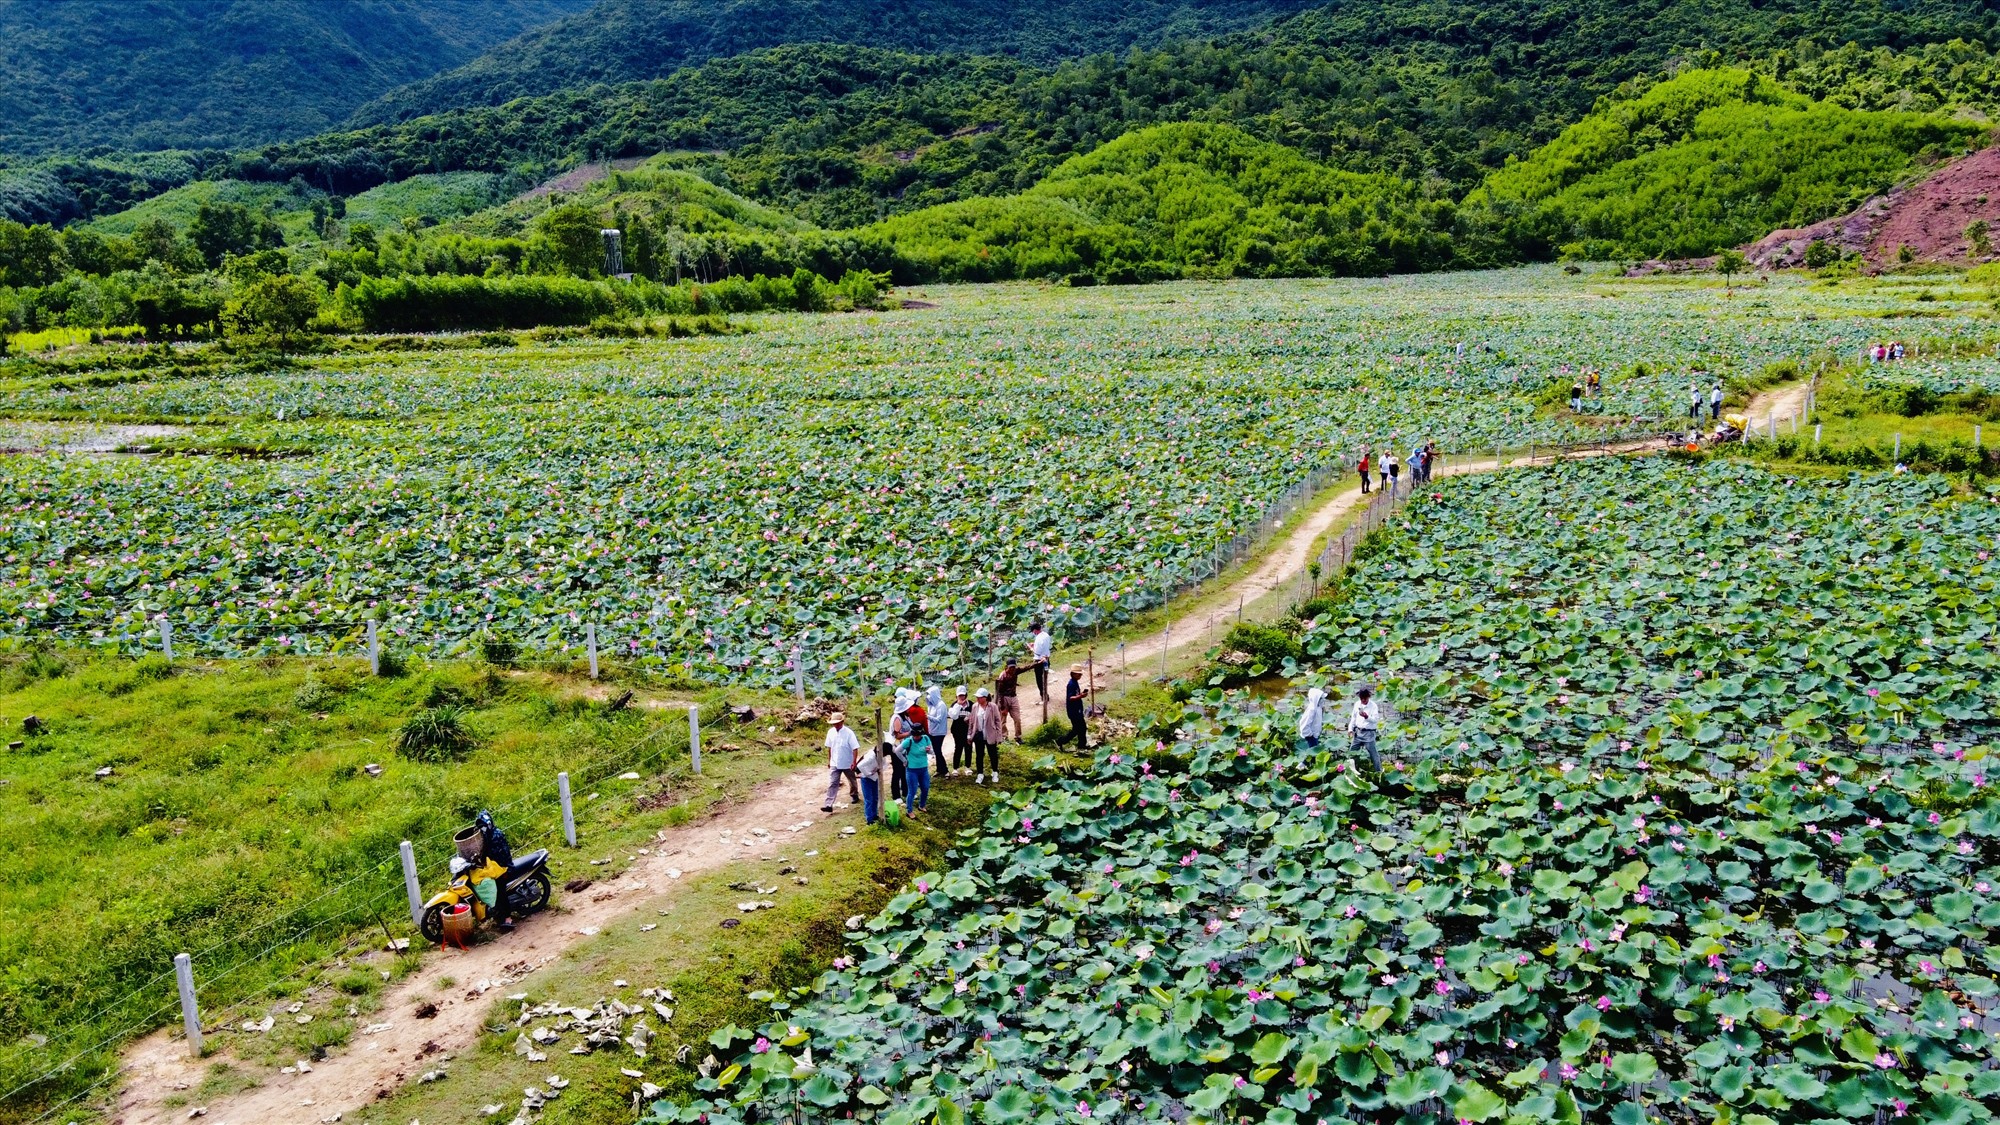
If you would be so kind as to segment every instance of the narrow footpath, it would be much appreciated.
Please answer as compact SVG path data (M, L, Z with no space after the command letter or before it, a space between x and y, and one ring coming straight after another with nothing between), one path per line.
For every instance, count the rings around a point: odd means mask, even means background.
M654 904L678 880L805 839L836 848L843 839L818 810L827 774L817 765L769 782L703 820L666 831L629 869L580 893L559 895L559 909L526 919L513 935L445 955L383 990L378 1008L384 1020L304 1073L284 1074L272 1067L257 1087L200 1101L187 1100L216 1061L233 1061L226 1048L201 1060L190 1059L175 1029L159 1030L128 1048L111 1119L121 1125L166 1125L189 1120L191 1109L201 1107L204 1125L334 1122L351 1115L424 1072L423 1056L471 1051L491 1002L616 919ZM1194 611L1173 619L1169 637L1154 634L1127 642L1125 661L1132 682L1144 679L1167 656L1206 646L1210 634L1234 622L1238 603L1248 605L1293 583L1331 530L1365 501L1358 485L1332 495L1290 530L1246 576L1196 600ZM1443 466L1438 476L1455 476L1553 462L1555 456L1471 460ZM424 999L437 997L435 981L442 971L462 983L458 993L439 999L436 1016L419 1022L403 1016ZM1646 452L1666 447L1665 438L1633 441L1567 455L1577 457ZM1099 669L1099 687L1119 683L1116 667ZM1077 650L1061 654L1058 660L1081 659Z

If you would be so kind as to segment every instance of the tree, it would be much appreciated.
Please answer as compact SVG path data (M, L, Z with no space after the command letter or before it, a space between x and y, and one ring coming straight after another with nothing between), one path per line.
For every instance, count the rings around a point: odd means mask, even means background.
M1747 258L1737 249L1725 249L1717 256L1716 269L1724 276L1726 291L1734 292L1730 288L1733 276L1745 270L1749 264Z
M578 204L568 204L550 209L536 220L525 262L527 272L589 277L601 275L604 255L601 221L594 212Z
M283 243L283 233L274 220L241 204L225 202L203 202L198 206L196 215L188 231L189 238L208 266L217 267L230 255L280 247Z
M30 287L48 285L60 279L68 268L68 260L61 242L52 227L45 225L26 226L0 218L0 287Z
M181 241L179 231L165 220L157 217L142 220L135 228L131 237L139 263L156 262L172 267L187 265L199 266L199 262L190 262L191 248Z
M248 285L241 294L226 307L222 317L232 335L274 337L283 347L305 331L319 311L323 294L321 288L310 279L291 274L261 277Z
M1976 219L1965 228L1964 234L1969 247L1969 257L1980 260L1992 256L1993 250L1991 239L1991 225L1987 219Z
M1803 256L1803 263L1808 269L1823 269L1838 262L1842 256L1838 245L1824 240L1814 240L1807 247Z

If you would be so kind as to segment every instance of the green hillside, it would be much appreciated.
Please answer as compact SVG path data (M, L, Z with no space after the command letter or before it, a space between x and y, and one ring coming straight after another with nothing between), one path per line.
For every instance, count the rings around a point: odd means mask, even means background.
M1777 227L1802 225L1843 212L1919 167L1922 160L1950 155L1984 139L1985 125L1931 114L1853 110L1811 101L1749 71L1691 71L1635 97L1602 106L1529 157L1496 172L1466 200L1469 212L1493 212L1517 253L1534 258L1563 247L1572 255L1596 258L1694 256L1755 239Z
M979 280L1075 274L1118 280L1184 276L1298 276L1366 274L1439 268L1451 260L1449 232L1438 229L1439 211L1423 206L1412 186L1392 178L1343 172L1315 163L1291 148L1260 141L1231 126L1189 123L1141 129L1062 165L1043 181L1019 196L961 201L893 217L872 229L895 248L898 266L912 280Z
M0 153L48 153L106 147L132 150L243 145L308 134L337 125L363 103L385 91L468 61L486 48L583 5L587 0L224 0L0 0Z
M1981 82L2000 43L2000 18L1989 5L1958 0L1917 0L1905 5L1824 6L1799 0L1652 1L1642 12L1607 0L1516 0L1480 5L1434 0L1351 0L1308 11L1268 28L1072 62L1048 71L1010 60L974 60L821 44L786 47L704 63L655 82L570 90L496 109L459 110L399 125L349 131L262 149L245 170L257 179L292 176L344 193L428 170L501 170L686 149L713 153L701 162L740 192L827 225L849 226L946 201L1023 191L1065 160L1148 125L1190 120L1229 123L1343 169L1409 178L1433 194L1459 195L1553 139L1629 80L1658 73L1678 60L1740 61L1813 87L1817 96L2000 110L2000 88Z
M595 6L502 45L462 67L387 94L358 113L357 124L397 121L469 106L499 105L514 99L599 83L619 83L666 77L682 67L772 46L795 43L838 43L937 53L1003 55L1040 63L1183 38L1203 38L1255 26L1311 6L1315 0L1005 0L979 4L954 3L949 0L866 0L836 3L829 0L603 0Z

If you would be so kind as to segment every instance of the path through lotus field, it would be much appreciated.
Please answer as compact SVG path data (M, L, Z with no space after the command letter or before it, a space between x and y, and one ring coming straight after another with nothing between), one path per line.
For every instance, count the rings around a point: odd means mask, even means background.
M58 380L0 386L0 414L186 426L166 447L279 451L279 458L0 456L10 503L0 515L0 620L12 635L146 646L162 614L191 652L309 652L358 643L363 618L379 618L392 644L445 653L498 633L533 651L577 651L592 624L609 658L716 679L783 685L796 658L814 686L845 693L910 670L975 664L1037 614L1072 639L1116 623L1207 576L1257 535L1266 505L1313 474L1350 465L1359 446L1437 441L1448 454L1657 432L1680 417L1690 367L1737 377L1865 339L1878 301L1784 283L1726 300L1708 286L1604 279L1540 269L1374 280L1190 284L1082 291L1022 285L928 290L934 308L860 317L764 317L747 336L669 341L597 341L304 360L290 371L93 385ZM1560 407L1567 385L1585 365L1606 372L1605 397L1577 416ZM1975 314L1941 302L1926 329L1941 334L1982 332Z

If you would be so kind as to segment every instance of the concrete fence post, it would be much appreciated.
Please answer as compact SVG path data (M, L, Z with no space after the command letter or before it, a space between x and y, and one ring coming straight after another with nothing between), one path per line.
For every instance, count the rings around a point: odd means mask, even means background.
M424 901L412 843L406 840L401 842L399 849L409 907L413 924L421 927Z
M371 676L379 676L381 671L380 664L380 652L377 621L371 619L366 622L366 637L367 655Z
M793 660L793 673L795 693L799 703L803 707L806 701L806 691L803 667L803 650L794 653ZM963 665L963 652L961 646L961 662Z
M174 657L172 627L170 620L162 618L159 624L159 632L164 659L170 664Z
M1163 682L1168 679L1168 654L1171 638L1171 624L1170 622L1163 628L1162 649L1162 671L1161 678Z
M699 704L690 704L688 714L690 747L692 770L698 776L701 772L701 741L699 711Z
M557 778L559 800L561 811L565 841L569 847L577 847L577 837L574 818L571 789L568 772L559 772Z
M184 952L176 955L174 961L178 989L189 1053L191 1057L200 1058L203 1053L202 1033L192 972L190 955Z
M1814 423L1814 443L1815 447L1819 446L1821 442L1823 423Z
M586 625L586 641L589 675L594 681L599 675L597 634L594 622Z

